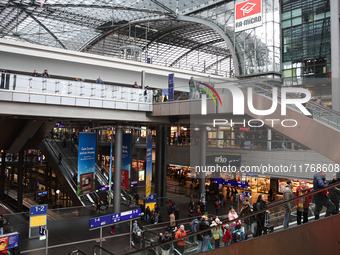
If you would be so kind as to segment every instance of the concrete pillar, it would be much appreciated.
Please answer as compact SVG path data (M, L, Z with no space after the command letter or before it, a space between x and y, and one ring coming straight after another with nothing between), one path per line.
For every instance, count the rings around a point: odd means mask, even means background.
M165 200L166 194L166 183L167 165L167 126L165 125L163 125L162 140L162 164L161 162L162 168L161 191L161 195L163 198L161 201L161 202L160 206L164 206L166 202L166 198Z
M123 134L123 130L121 126L119 126L115 128L115 137L114 158L114 204L113 202L114 208L114 213L120 212L120 204L121 184L121 178L122 158L122 148Z
M336 111L340 112L340 82L339 84L340 78L340 43L339 45L340 40L340 36L339 15L340 14L339 7L340 7L339 0L330 0L331 9L330 7L331 21L331 64L332 86L332 109Z
M162 135L163 137L163 125L158 125L156 128L156 149L155 168L155 193L159 196L157 197L162 197L162 175L163 169L162 170L163 163L162 165L163 152L162 148L163 142Z
M3 152L2 154L1 169L1 178L0 195L0 200L4 200L5 184L5 172L6 164L5 160L6 156L6 153Z
M45 191L47 191L49 186L50 186L49 182L47 181L49 181L48 174L49 165L46 161L45 172L44 180L45 182Z
M271 144L270 140L272 140L272 133L270 129L268 129L267 138L268 142L267 140L267 150L271 150Z
M200 164L201 168L204 168L206 165L206 140L207 134L206 127L207 126L204 125L200 126ZM201 172L200 174L199 185L199 194L202 201L206 201L205 194L205 173Z
M23 184L22 186L23 178L23 173L24 155L24 151L22 150L20 150L19 155L19 159L18 176L18 181L17 179L18 187L17 204L17 208L18 212L20 212L22 211L23 195Z

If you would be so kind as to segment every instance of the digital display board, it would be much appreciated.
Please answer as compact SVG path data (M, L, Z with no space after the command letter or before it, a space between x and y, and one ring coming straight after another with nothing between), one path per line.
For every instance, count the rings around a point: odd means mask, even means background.
M90 227L88 228L92 229L109 225L119 222L135 219L133 218L139 218L141 215L141 210L140 208L138 209L133 209L128 211L117 213L112 214L99 217L93 218L90 219Z

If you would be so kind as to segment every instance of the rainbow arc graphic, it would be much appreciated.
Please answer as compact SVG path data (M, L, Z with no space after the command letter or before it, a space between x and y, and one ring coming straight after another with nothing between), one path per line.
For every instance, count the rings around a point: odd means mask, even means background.
M215 94L219 101L222 107L222 102L220 97L216 90L211 86L207 84L200 82L196 82L204 86L209 89ZM204 88L199 87L197 88L207 93L213 100L215 104L216 107L217 105L217 103L215 98L212 93L208 90Z

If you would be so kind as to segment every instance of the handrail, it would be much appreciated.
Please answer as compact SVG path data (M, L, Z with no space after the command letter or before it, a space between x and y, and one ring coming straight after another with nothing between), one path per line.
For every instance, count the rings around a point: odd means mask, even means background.
M95 253L95 249L97 248L101 250L99 251L104 251L105 252L109 255L114 255L114 254L108 251L102 247L101 247L97 245L96 244L93 248L94 255Z
M336 187L340 186L340 182L337 182L331 185L330 185L325 188L319 189L315 191L309 192L308 193L294 198L289 200L275 202L268 204L267 208L260 211L253 212L244 216L237 218L237 221L241 220L264 213L267 211L279 206L281 206L301 199L302 198L308 197L322 192L330 189ZM202 231L190 234L185 236L185 239L196 236L196 235L205 233L206 232L220 227L221 225L218 226L210 227ZM165 243L153 245L152 248L160 247L167 244L171 244L178 241L178 240L175 239ZM148 248L144 248L137 251L132 251L134 252L127 253L127 255L135 254L139 254L140 253L148 250ZM221 224L227 224L233 222L235 222L235 220L227 220L229 221L225 221Z

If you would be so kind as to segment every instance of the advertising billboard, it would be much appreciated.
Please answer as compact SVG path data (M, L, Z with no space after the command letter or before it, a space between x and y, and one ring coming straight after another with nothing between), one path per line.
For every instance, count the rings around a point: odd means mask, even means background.
M96 133L79 133L79 139L78 162L78 175L77 194L80 195L89 193L94 191L95 166L96 148Z

